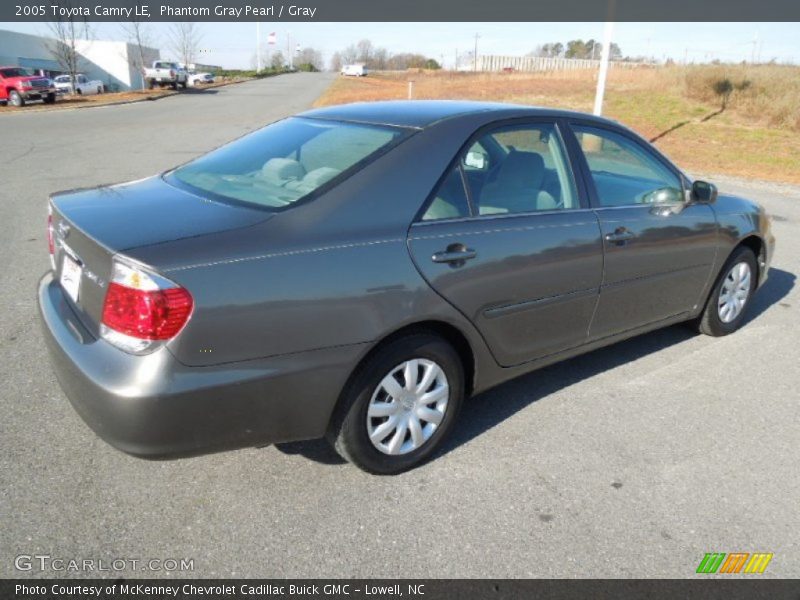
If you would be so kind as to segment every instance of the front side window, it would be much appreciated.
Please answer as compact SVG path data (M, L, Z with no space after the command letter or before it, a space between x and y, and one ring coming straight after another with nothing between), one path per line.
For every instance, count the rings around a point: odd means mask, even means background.
M504 127L482 136L465 153L463 160L472 199L480 215L536 212L578 208L578 200L573 181L561 140L554 125L543 123Z
M281 209L308 195L364 160L398 142L408 134L406 129L399 128L295 117L275 123L220 148L173 171L168 179L223 199L271 209Z
M585 156L596 188L600 205L604 207L623 206L641 204L671 204L683 202L682 184L679 177L642 146L622 135L605 129L574 125L573 129Z

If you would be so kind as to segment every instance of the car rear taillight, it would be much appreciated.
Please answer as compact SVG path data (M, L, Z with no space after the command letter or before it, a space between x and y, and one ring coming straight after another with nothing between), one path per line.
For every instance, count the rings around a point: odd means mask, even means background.
M48 207L47 232L48 246L50 256L51 266L55 271L55 252L54 233L52 213L52 208L49 204Z
M101 324L101 334L104 339L126 351L136 353L151 351L162 342L170 339L177 335L189 320L193 306L193 299L187 290L160 276L115 260L112 275L104 301Z

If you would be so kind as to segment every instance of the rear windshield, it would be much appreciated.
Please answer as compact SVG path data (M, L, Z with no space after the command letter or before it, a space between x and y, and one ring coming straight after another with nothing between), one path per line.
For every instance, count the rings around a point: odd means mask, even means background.
M398 128L294 117L273 124L235 141L173 171L168 177L190 187L220 198L276 210L286 207L316 190L379 152L400 141L407 131Z

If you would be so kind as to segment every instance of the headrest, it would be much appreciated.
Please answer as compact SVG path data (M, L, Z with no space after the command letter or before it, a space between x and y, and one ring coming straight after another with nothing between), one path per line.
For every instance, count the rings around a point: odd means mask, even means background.
M512 150L505 159L499 169L496 181L501 182L505 185L513 185L529 187L536 189L540 187L544 177L544 160L539 153Z
M284 184L289 181L301 179L305 174L305 170L301 164L296 160L285 158L272 158L265 163L262 168L262 176L275 183Z

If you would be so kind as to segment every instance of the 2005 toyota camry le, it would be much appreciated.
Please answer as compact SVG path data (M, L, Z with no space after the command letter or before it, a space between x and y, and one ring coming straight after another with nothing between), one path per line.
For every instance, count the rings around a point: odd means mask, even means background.
M608 120L573 112L487 103L416 101L365 103L318 109L276 122L164 174L132 183L54 194L49 202L49 239L52 267L39 284L39 305L46 338L59 381L78 413L105 440L128 453L155 458L327 436L341 455L371 473L398 473L429 457L451 431L464 398L545 365L673 323L690 320L705 334L721 337L738 329L756 289L765 281L775 242L764 210L747 199L720 195L713 184L692 180L633 131Z

